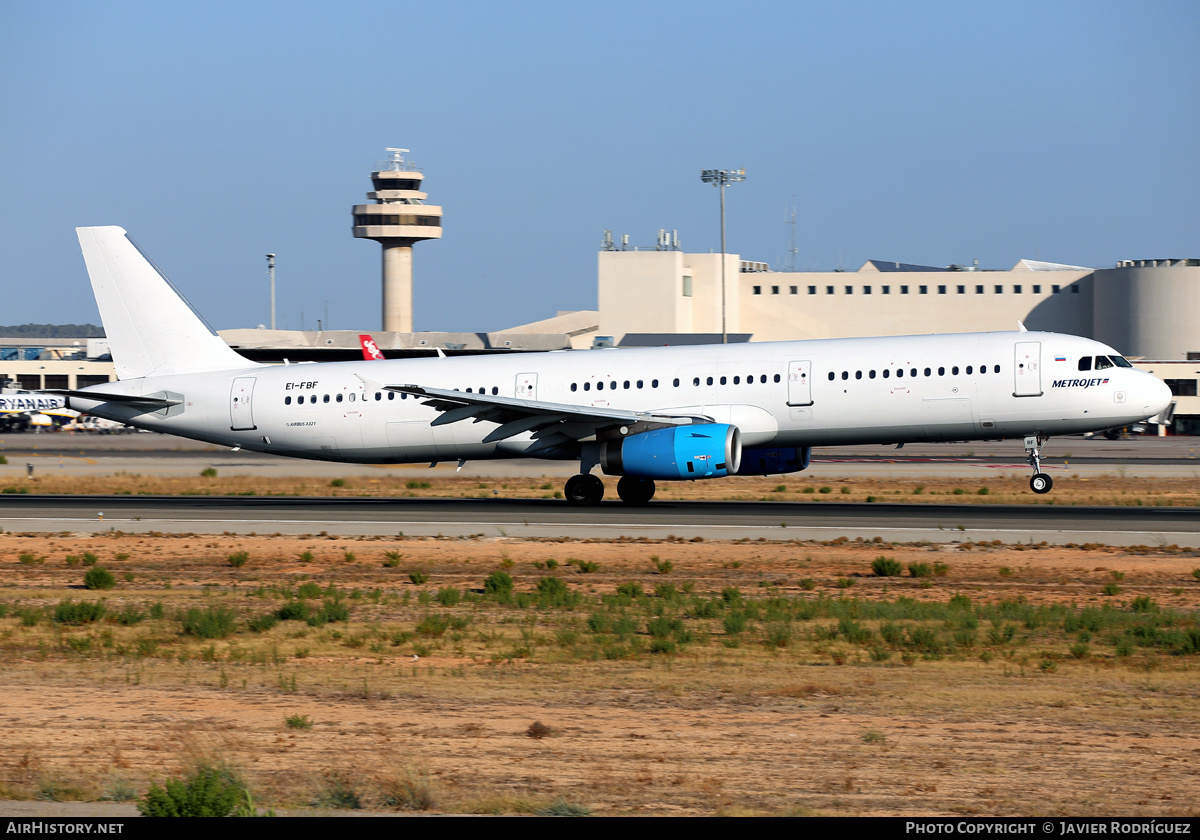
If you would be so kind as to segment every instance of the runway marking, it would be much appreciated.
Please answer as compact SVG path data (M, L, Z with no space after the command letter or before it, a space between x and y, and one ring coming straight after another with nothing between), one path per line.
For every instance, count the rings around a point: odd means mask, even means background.
M498 530L582 528L597 529L634 529L668 531L691 530L740 530L753 529L761 534L766 530L761 523L738 525L711 524L599 523L458 522L403 520L310 520L198 519L192 520L89 518L47 518L41 519L10 520L10 531L18 530L12 526L19 522L99 524L110 525L148 525L165 522L176 522L182 527L190 524L227 525L259 524L265 527L273 525L332 525L349 528L363 526L452 528L493 528ZM1159 538L1200 535L1200 531L1165 531L999 528L989 527L961 528L957 526L893 527L862 525L844 526L790 524L771 527L770 531L800 530L804 531L889 533L908 534L937 534L949 537L974 533L1011 534L1026 536L1045 535L1063 536L1072 535L1153 536Z

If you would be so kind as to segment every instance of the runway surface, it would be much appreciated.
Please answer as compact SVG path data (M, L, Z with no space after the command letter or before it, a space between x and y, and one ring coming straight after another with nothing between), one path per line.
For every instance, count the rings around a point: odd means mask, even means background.
M380 535L441 535L446 536L616 538L620 537L799 540L829 540L841 536L902 542L955 542L978 541L1168 545L1200 547L1200 518L1194 508L1021 505L858 504L833 502L660 502L635 508L616 501L580 508L558 500L318 498L100 496L80 497L12 495L0 497L5 529L11 532L131 532Z

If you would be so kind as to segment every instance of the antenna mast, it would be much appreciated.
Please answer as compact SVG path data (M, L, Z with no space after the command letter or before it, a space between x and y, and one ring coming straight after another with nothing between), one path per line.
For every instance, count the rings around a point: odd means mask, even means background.
M790 242L790 246L788 250L789 256L789 266L788 271L792 272L796 272L796 256L798 252L796 245L796 210L794 202L790 217L786 223L791 225Z

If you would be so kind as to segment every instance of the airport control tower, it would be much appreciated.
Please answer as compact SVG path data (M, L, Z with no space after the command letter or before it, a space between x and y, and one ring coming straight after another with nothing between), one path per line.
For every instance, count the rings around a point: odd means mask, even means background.
M353 233L354 237L376 240L383 246L382 277L382 330L409 334L413 331L412 280L412 246L416 241L442 238L442 207L423 204L427 194L419 191L424 175L402 156L410 150L389 148L390 160L371 175L374 191L367 193L367 198L375 200L375 204L354 205L353 210Z

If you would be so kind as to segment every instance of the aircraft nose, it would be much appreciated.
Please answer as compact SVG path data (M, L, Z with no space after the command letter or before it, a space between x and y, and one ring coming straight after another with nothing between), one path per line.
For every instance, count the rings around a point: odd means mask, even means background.
M1144 408L1148 417L1157 416L1167 409L1172 401L1173 395L1165 382L1152 374L1147 374L1148 381L1142 389L1144 400Z

